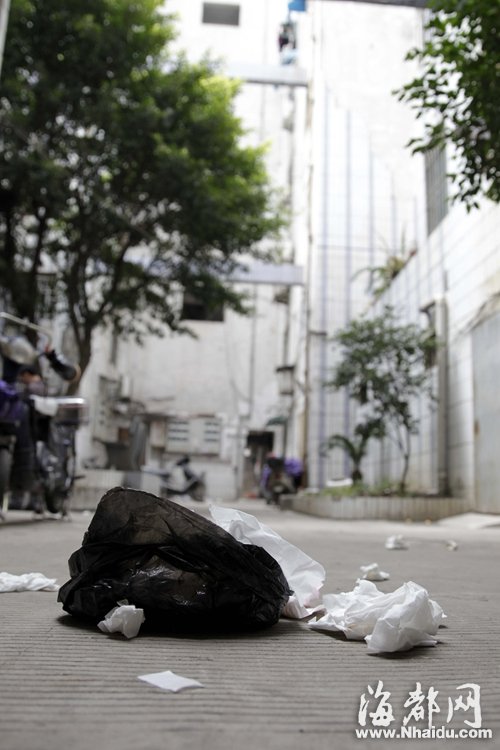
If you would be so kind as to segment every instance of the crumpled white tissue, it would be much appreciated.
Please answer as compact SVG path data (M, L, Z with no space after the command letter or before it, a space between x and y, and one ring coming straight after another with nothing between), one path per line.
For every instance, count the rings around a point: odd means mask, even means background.
M105 619L99 622L98 626L101 631L108 633L121 632L126 638L130 639L137 636L141 626L145 619L144 613L143 609L137 608L133 605L128 604L128 600L124 600L117 603L118 606L115 607L106 614Z
M416 646L428 646L437 644L437 640L433 638L445 616L441 607L434 601L430 599L427 590L412 581L406 583L391 593L383 593L372 582L360 579L352 592L326 595L322 598L327 613L319 619L308 623L311 629L338 631L344 632L348 639L367 641L369 653L383 653L406 650Z
M362 574L361 578L371 581L382 581L390 579L389 573L382 571L377 563L371 563L360 567Z
M396 535L392 536L389 536L386 541L385 546L386 549L407 549L408 547L402 535Z
M7 572L0 572L0 593L30 591L42 590L47 591L57 591L59 587L56 583L56 579L50 579L38 571L19 575L14 575Z
M323 566L311 558L301 550L285 540L270 528L262 524L253 516L244 512L212 505L210 509L212 520L239 541L243 543L256 545L263 548L278 562L293 593L282 613L285 617L301 619L322 608L320 592L325 580L325 570Z
M163 672L153 673L140 676L137 678L155 686L173 692L178 692L185 689L194 688L204 688L203 684L195 680L177 675L171 671L165 671Z

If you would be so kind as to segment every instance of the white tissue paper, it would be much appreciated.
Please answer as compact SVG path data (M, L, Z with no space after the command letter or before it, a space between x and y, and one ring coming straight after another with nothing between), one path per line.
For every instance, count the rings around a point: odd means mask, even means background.
M323 566L311 558L298 548L286 541L270 528L262 524L253 516L244 512L211 505L210 510L212 520L239 541L243 543L256 545L263 548L278 562L293 593L282 613L285 617L300 619L307 617L322 607L320 592L325 580L325 570Z
M386 549L390 549L399 550L407 549L408 547L402 535L395 535L393 536L389 536L386 541L385 546Z
M320 630L341 631L350 639L367 641L369 653L383 653L406 650L416 646L428 646L437 644L437 640L433 638L445 616L440 606L430 598L426 590L412 581L406 583L391 593L384 593L378 590L374 583L366 580L359 580L353 591L327 595L322 598L327 613L319 619L308 623L310 628Z
M165 671L163 672L155 673L139 676L138 679L149 683L157 687L173 692L178 692L185 689L194 688L202 688L205 686L198 681L180 676L170 671Z
M390 576L387 572L382 571L377 563L373 563L359 567L362 573L361 578L371 581L381 581L388 580Z
M145 619L143 609L137 608L133 605L128 604L127 600L117 602L117 606L111 610L106 614L105 619L99 622L98 626L101 631L108 633L121 632L126 638L130 639L137 636L141 626Z
M56 583L56 579L50 579L38 572L27 573L19 575L15 575L5 572L0 572L0 593L30 591L42 590L45 591L56 591L60 588Z

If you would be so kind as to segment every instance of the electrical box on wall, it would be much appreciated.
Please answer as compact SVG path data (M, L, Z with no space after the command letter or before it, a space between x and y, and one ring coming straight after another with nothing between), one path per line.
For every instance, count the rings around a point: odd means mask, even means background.
M107 443L113 443L118 441L118 425L115 417L113 413L113 406L120 394L120 381L116 379L111 379L104 376L99 376L97 399L97 403L92 433L94 439Z

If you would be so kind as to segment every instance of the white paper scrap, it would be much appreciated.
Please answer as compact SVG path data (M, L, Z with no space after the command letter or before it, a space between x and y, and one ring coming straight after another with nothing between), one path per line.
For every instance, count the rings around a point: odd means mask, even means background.
M56 591L60 589L56 583L56 579L50 579L41 573L37 572L26 573L19 575L15 575L5 572L0 572L0 593L31 591L43 590L44 591Z
M362 574L361 578L371 581L382 581L390 579L389 573L382 571L377 563L371 563L360 567Z
M185 689L204 688L203 684L195 680L177 675L171 671L161 672L143 675L137 678L162 689L172 692L179 692Z
M395 535L393 536L389 536L386 541L385 546L386 549L400 550L407 549L408 547L402 535Z
M143 608L137 608L133 605L128 604L128 601L124 600L117 603L118 605L107 613L104 620L100 621L98 624L99 629L104 632L109 633L119 632L129 639L137 636L141 626L145 620Z
M322 608L320 592L325 580L325 570L323 566L311 558L301 550L285 540L270 528L262 524L252 515L244 512L212 505L210 509L212 520L239 541L246 544L252 544L263 548L278 562L293 593L282 613L286 617L300 619L309 616L316 611Z
M382 593L371 581L359 580L353 591L327 595L322 598L327 613L319 619L308 623L309 628L343 632L349 640L366 640L369 653L385 653L410 649L415 646L435 645L437 641L433 638L445 616L440 606L429 598L428 592L422 587L411 581L406 583L391 593Z

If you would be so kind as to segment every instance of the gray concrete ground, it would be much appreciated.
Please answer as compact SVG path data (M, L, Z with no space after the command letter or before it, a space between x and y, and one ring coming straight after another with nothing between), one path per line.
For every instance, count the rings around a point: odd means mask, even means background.
M302 622L282 620L272 629L252 634L207 637L143 635L127 642L122 636L106 636L96 628L85 626L64 613L52 592L1 594L0 744L3 750L134 749L212 750L268 748L341 748L400 747L414 740L357 739L359 699L382 680L396 719L390 726L399 728L406 713L403 704L419 682L426 698L433 687L442 713L435 715L433 725L468 729L464 719L472 720L473 709L457 710L447 725L448 698L467 693L456 688L465 683L479 684L483 727L494 731L488 747L500 747L498 628L500 610L498 586L500 520L469 515L429 525L355 521L331 521L266 507L260 500L235 502L235 506L253 514L326 566L327 576L324 593L352 590L361 565L376 561L392 577L378 586L388 592L410 579L423 585L448 614L447 627L439 630L439 645L385 657L367 655L366 644L310 630ZM0 569L16 574L39 571L61 583L68 579L67 558L80 544L91 515L76 512L71 523L52 520L33 522L27 513L12 512L0 529ZM202 681L204 689L171 694L137 680L138 675L167 670ZM467 748L485 740L436 738L421 741L426 748ZM388 551L383 545L390 534L404 534L409 549ZM372 695L369 711L380 703ZM457 542L454 551L447 542Z

